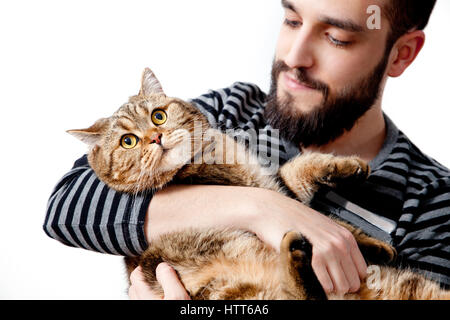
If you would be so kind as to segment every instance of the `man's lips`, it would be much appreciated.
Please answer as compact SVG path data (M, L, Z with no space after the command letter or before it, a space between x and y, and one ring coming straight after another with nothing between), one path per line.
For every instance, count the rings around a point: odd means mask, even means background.
M287 88L294 91L305 90L313 90L315 89L311 87L304 83L298 82L293 76L288 73L284 73L283 76L284 82Z

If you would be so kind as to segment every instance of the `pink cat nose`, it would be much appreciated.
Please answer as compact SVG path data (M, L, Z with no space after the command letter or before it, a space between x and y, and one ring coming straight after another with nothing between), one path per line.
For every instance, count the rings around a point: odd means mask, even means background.
M158 133L156 134L151 138L150 143L151 144L155 143L161 145L161 141L162 135L161 133Z

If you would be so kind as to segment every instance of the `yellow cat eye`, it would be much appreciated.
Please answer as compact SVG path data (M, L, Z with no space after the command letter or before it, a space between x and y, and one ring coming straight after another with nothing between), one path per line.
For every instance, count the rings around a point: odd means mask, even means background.
M156 125L160 125L164 124L167 120L167 114L162 110L155 110L152 114L151 118L153 123Z
M126 149L131 149L135 147L139 141L139 138L136 136L132 134L125 134L121 139L121 146Z

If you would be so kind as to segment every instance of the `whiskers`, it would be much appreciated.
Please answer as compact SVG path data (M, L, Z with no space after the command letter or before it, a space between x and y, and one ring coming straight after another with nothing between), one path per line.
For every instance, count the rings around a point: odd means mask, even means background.
M191 142L192 141L192 137L189 131L182 129L178 129L176 130L163 136L163 148L166 149L171 149L182 144L186 144Z
M161 160L163 152L162 148L158 146L155 146L143 151L143 154L141 160L141 168L148 171L155 171L157 167L157 166Z

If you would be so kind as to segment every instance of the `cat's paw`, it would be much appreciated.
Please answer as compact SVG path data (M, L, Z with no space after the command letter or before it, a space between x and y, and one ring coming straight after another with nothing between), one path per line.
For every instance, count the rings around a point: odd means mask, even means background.
M397 251L390 245L382 241L372 238L368 237L363 241L358 243L359 247L365 258L370 264L377 264L388 265L392 263L396 260L397 256Z
M325 184L333 187L340 183L349 182L362 182L366 180L370 174L370 168L367 162L355 156L350 157L334 157L330 163L326 166L323 169L322 175L319 179L319 183Z
M292 231L285 234L282 241L280 250L281 254L282 267L284 276L283 287L286 296L285 298L290 300L294 299L299 300L325 300L328 298L314 273L311 263L312 257L312 246L308 240L298 232Z
M312 247L308 240L304 237L303 237L301 233L294 231L290 231L285 234L282 241L280 250L283 254L288 256L288 259L296 264L300 264L296 267L301 267L301 264L308 263L311 258L312 254Z

